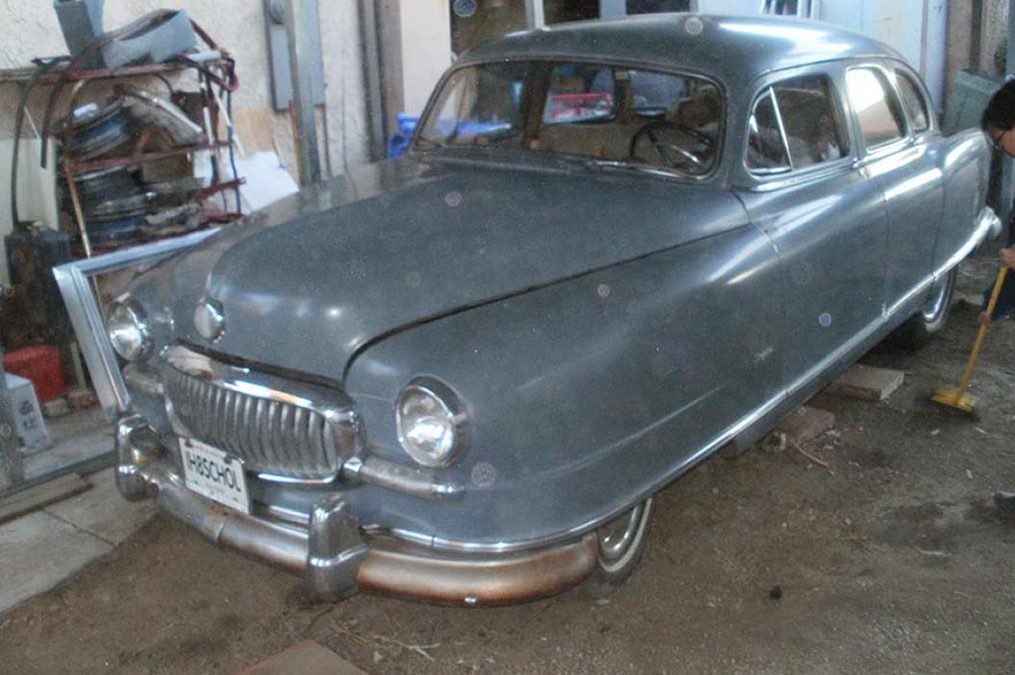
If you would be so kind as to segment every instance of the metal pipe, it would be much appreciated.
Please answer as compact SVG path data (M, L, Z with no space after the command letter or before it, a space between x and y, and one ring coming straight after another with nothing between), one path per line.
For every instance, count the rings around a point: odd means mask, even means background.
M378 161L386 157L386 107L381 80L382 65L382 56L380 48L380 37L376 9L374 0L359 0L359 16L364 78L366 89L366 109L369 134L368 144L370 160ZM342 97L347 94L343 90Z
M545 21L544 0L525 0L525 9L526 27L529 29L540 29L545 27Z
M970 69L974 72L980 72L982 68L981 47L982 49L982 36L984 25L983 19L984 13L983 0L972 0L971 11L971 22L969 59Z
M296 146L298 157L300 185L306 186L319 182L321 178L320 154L318 142L316 114L313 98L313 80L311 40L309 32L319 27L308 25L306 8L309 3L317 0L286 0L286 30L288 39L291 76L293 88L293 105L296 115Z

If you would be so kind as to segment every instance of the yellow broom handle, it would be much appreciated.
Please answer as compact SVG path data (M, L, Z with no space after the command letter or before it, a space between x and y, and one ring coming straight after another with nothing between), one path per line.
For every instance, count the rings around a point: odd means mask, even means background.
M958 388L956 396L958 398L965 394L972 377L973 371L978 360L982 346L988 333L990 332L990 328L986 326L981 326L975 343ZM1008 271L1007 265L1000 267L990 300L985 311L988 316L992 316Z

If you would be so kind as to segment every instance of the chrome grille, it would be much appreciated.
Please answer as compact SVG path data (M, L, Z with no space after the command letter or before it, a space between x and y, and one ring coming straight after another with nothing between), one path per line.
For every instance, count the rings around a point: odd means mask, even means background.
M355 417L348 411L316 404L311 398L279 391L247 380L209 379L167 364L163 376L165 391L172 413L192 436L241 458L249 470L294 479L319 479L331 477L340 469L343 458L352 452ZM191 360L198 355L187 351ZM332 392L337 398L341 392Z

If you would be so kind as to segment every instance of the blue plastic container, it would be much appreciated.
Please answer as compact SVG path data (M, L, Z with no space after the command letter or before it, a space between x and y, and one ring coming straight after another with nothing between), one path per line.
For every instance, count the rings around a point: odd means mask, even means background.
M398 133L392 136L388 143L387 152L387 158L396 158L405 155L412 141L413 136L419 123L419 116L412 115L402 112L397 115Z

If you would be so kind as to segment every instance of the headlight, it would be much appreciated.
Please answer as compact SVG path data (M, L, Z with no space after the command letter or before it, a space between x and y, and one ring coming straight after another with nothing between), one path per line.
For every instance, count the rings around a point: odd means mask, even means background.
M421 378L409 383L400 393L396 401L396 425L398 438L402 447L417 463L429 467L447 467L458 459L467 446L467 416L464 407L451 389L442 383L431 378Z
M139 302L131 298L116 300L109 310L107 322L107 330L109 338L116 353L128 361L135 361L150 354L153 344L149 325L145 314Z

